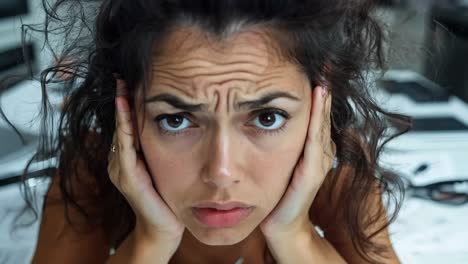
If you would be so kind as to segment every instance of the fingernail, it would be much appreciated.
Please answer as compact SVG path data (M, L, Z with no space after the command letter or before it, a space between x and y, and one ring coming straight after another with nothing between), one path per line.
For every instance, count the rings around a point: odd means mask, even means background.
M324 86L323 86L321 88L321 93L322 97L325 97L328 93L328 87Z

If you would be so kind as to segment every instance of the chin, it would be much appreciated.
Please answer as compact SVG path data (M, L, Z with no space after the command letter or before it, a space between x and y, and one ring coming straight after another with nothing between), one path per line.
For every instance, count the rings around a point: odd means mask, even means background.
M248 237L252 232L254 228L248 228L244 226L238 226L226 228L208 228L199 226L192 229L187 226L187 229L191 234L194 237L201 243L211 246L224 246L233 245L239 243Z

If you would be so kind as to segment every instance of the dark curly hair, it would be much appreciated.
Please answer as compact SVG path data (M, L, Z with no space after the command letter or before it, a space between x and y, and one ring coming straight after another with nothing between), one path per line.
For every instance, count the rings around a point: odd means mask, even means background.
M41 132L40 144L35 158L56 157L59 162L52 180L59 184L61 196L59 202L65 205L68 222L78 227L68 213L71 205L80 212L91 226L104 228L109 235L110 245L118 246L135 225L135 215L124 197L110 182L107 172L107 158L115 128L115 113L116 77L126 81L131 99L139 85L144 93L151 80L151 56L163 40L170 27L185 25L197 26L204 32L220 39L231 33L230 26L239 24L241 28L259 26L269 31L286 59L298 66L307 76L312 87L325 83L330 87L333 98L331 117L332 125L332 139L336 143L338 167L330 172L326 179L331 188L344 176L350 182L339 193L328 191L329 200L339 197L340 206L332 217L345 220L341 228L351 236L355 250L366 260L375 263L374 256L384 254L385 248L370 241L396 218L404 193L401 180L378 164L378 160L387 142L409 130L411 126L411 117L385 111L372 99L371 90L373 73L382 73L386 63L383 43L386 35L384 28L373 15L375 1L353 0L275 0L131 0L56 0L52 2L42 0L46 15L45 23L40 25L23 25L23 32L44 34L46 47L51 51L55 60L54 65L40 72L40 81L42 85ZM368 200L376 184L387 199L386 207L393 208L388 221L371 234L365 232L367 227L377 223L386 210L382 207L377 214L369 215ZM51 86L60 86L65 98L57 127L50 126L52 108L47 96ZM84 200L77 192L79 184L89 187ZM97 210L89 210L83 203L93 204Z

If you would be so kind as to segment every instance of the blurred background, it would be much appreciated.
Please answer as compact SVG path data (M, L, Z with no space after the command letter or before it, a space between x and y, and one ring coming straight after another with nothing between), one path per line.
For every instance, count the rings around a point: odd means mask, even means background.
M381 159L381 164L395 171L405 179L408 193L397 221L390 226L391 238L402 263L468 263L468 117L468 0L423 1L412 0L403 1L389 0L380 2L377 14L390 30L386 50L389 61L389 70L377 79L374 91L376 99L385 109L409 115L414 118L414 125L410 132L391 142ZM12 231L12 224L26 223L33 218L29 213L16 219L17 211L24 206L19 183L20 176L27 162L32 156L37 145L37 136L40 131L36 117L40 106L41 92L39 83L27 77L30 70L37 75L41 69L53 63L53 57L43 45L43 40L40 35L22 36L20 25L40 23L44 17L40 0L0 0L0 78L14 75L0 89L1 115L6 116L22 135L18 136L4 119L0 119L0 263L29 263L35 247L39 221L28 227ZM56 164L55 160L43 160L32 164L28 184L33 188L30 194L38 199L36 205L40 217L43 195L47 190L49 182L47 175ZM49 94L53 105L59 105L62 99L59 92ZM26 66L24 54L32 62L31 67ZM25 48L21 48L22 37L27 44ZM59 114L60 108L55 106L54 115ZM59 45L63 39L54 39Z

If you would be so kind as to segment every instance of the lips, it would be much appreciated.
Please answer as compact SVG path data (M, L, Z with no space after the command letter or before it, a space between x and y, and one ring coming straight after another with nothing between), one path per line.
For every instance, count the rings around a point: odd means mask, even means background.
M209 227L214 228L224 228L236 225L249 216L252 211L254 206L241 202L237 201L219 202L207 201L198 203L192 208L192 212L196 219L202 224Z
M193 208L192 210L193 214L198 221L202 224L211 228L223 228L230 227L236 225L249 216L253 209L253 207L249 207L243 208L237 207L229 210L219 210L211 208Z
M250 205L242 202L236 201L223 202L219 202L205 201L207 202L202 202L198 203L193 207L198 208L208 208L220 210L230 210L236 208L248 208L253 207Z

